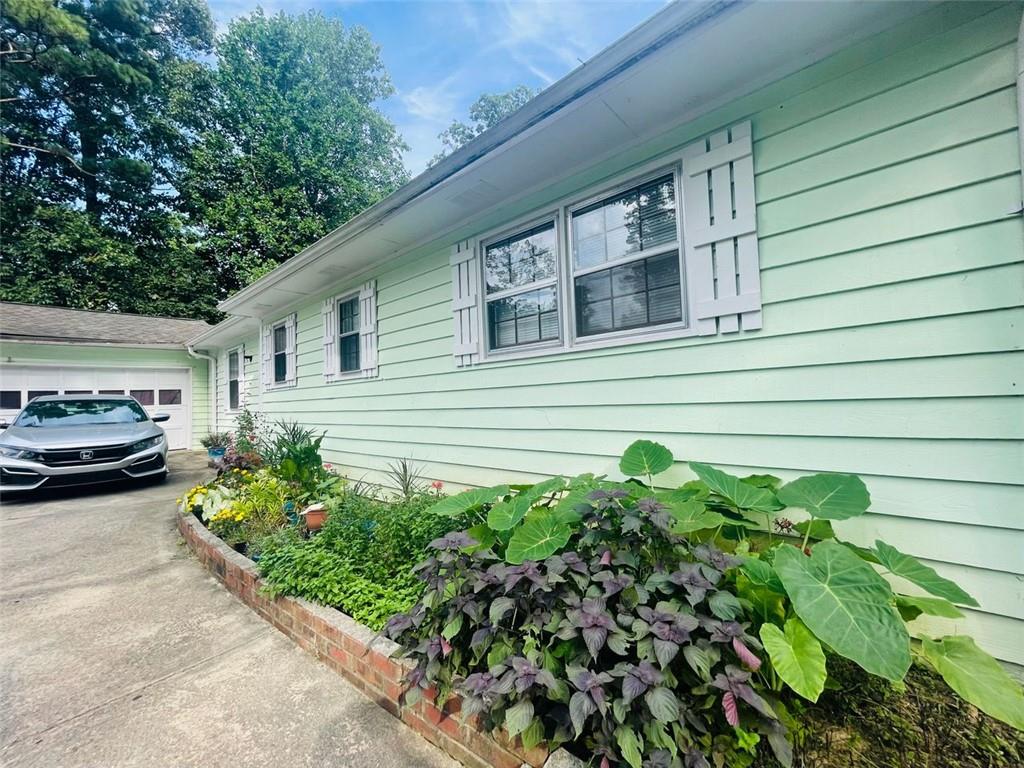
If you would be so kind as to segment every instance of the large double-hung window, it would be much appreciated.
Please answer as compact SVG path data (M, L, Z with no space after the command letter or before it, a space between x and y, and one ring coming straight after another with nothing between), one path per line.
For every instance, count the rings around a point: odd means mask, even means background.
M559 328L556 231L554 222L548 222L484 245L487 320L490 348L503 349L559 340Z
M570 211L575 309L575 336L582 337L682 321L682 295L679 240L674 176L667 175Z
M454 243L451 253L455 362L459 367L485 360L674 337L757 330L762 326L751 131L750 123L740 123L692 143L676 154L653 162L552 205L553 212L476 239Z

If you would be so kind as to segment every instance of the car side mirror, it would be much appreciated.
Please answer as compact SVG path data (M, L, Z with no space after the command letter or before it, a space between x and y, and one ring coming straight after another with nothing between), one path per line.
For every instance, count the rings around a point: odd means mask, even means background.
M157 413L150 418L155 423L159 423L168 421L170 419L170 415L165 413Z
M5 420L0 420L0 430L6 429L10 427L10 423Z

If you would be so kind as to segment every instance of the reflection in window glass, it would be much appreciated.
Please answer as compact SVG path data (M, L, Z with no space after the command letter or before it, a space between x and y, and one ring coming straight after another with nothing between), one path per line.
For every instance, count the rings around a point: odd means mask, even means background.
M339 326L340 330L339 341L340 371L344 373L360 370L359 322L359 299L357 295L347 300L339 302Z
M285 325L279 325L273 329L273 381L278 384L287 380L287 330Z
M227 375L228 381L228 409L233 411L239 409L240 405L240 352L237 350L228 353Z
M22 404L22 396L20 390L6 390L0 392L0 409L20 409Z
M556 287L551 286L488 302L490 336L490 346L495 349L558 339L559 331Z
M138 390L132 389L129 393L131 397L132 397L142 405L147 406L151 406L155 404L154 394L154 390Z
M167 390L161 389L159 392L159 397L158 401L160 405L182 405L182 390L178 389L173 389Z
M486 281L488 294L528 285L554 277L556 253L554 223L550 222L525 232L488 245L485 250Z
M23 410L16 421L14 426L36 428L61 427L96 424L113 424L136 423L146 421L148 416L138 404L129 400L108 401L93 399L87 400L49 401L31 403Z
M574 212L572 216L573 257L576 270L589 268L676 241L676 206L673 177L669 175Z
M576 316L577 334L582 336L680 321L682 317L681 293L678 252L672 252L584 275L575 279Z

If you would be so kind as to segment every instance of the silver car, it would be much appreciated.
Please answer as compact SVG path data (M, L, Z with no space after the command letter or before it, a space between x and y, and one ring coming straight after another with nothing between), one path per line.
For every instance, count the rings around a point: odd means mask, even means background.
M141 478L162 479L167 475L166 459L167 445L163 429L154 422L168 421L169 415L157 414L151 418L135 399L127 396L85 395L40 396L29 402L10 425L0 424L0 491L7 492L99 483Z

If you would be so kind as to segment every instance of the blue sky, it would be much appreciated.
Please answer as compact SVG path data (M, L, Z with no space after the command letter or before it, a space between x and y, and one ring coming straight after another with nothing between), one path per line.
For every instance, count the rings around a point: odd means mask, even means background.
M440 147L437 136L454 118L467 119L468 107L480 93L507 90L521 83L539 89L551 84L663 7L665 0L417 0L378 0L374 2L336 0L209 0L219 30L225 28L231 18L249 13L259 5L269 12L285 11L295 13L315 8L348 24L365 26L382 49L382 57L394 83L397 94L379 106L394 121L410 148L403 161L413 174L421 172Z

